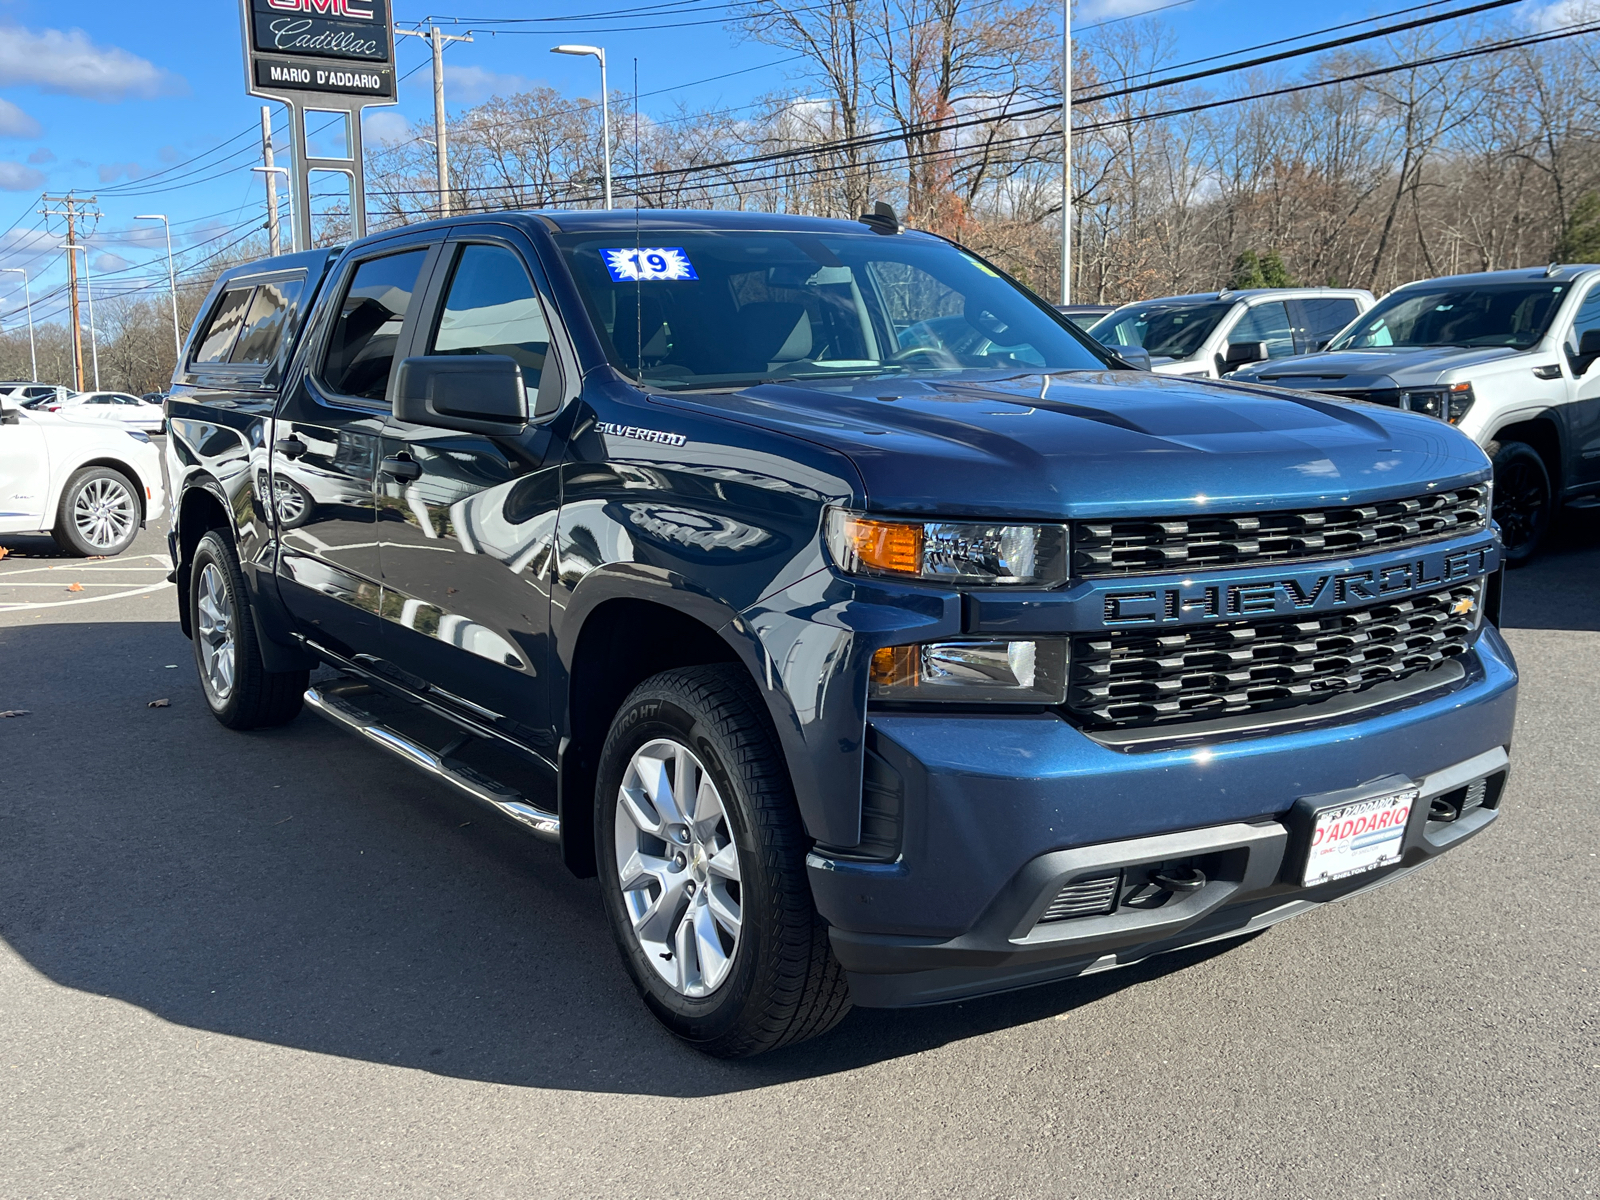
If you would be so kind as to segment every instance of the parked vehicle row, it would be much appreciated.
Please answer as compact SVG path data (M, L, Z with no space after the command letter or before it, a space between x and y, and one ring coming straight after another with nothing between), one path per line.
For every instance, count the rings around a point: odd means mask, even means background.
M159 452L145 432L100 421L82 420L27 408L9 395L0 397L0 533L50 532L63 552L85 556L119 554L131 544L148 517L165 503Z
M1501 546L1490 518L1490 462L1465 434L1429 414L1144 370L1083 332L974 253L901 226L883 206L864 224L760 213L578 211L481 214L390 230L347 246L230 267L203 303L168 400L172 560L203 697L220 723L238 730L289 722L303 706L560 845L563 863L598 887L624 966L648 1008L680 1038L718 1055L752 1054L826 1032L851 1006L943 1003L1108 969L1189 945L1241 936L1419 869L1495 822L1509 773L1517 671L1497 628ZM1251 296L1231 300L1197 347L1239 330L1238 304L1256 343L1325 335L1305 305Z
M1265 289L1163 298L1121 306L1091 326L1093 336L1124 353L1145 349L1156 373L1201 376L1339 396L1427 414L1463 429L1489 454L1495 466L1495 518L1502 527L1508 563L1518 565L1534 556L1559 506L1600 507L1600 373L1590 369L1600 356L1600 268L1595 265L1559 265L1448 277L1407 284L1378 301L1361 289Z

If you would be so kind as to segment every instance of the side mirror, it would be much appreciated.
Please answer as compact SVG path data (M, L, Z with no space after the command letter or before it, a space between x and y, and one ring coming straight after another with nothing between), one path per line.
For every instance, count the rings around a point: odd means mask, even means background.
M1229 344L1224 359L1225 365L1229 370L1252 363L1266 361L1269 357L1267 342L1240 342Z
M20 415L18 411L8 407L0 406L0 425L20 425Z
M1144 371L1152 371L1152 358L1148 350L1142 347L1134 346L1115 346L1109 348L1115 353L1135 368Z
M402 422L480 434L507 436L521 433L528 422L528 400L521 369L513 357L497 355L437 355L407 358L399 364L395 381L393 416Z
M1582 376L1596 360L1600 358L1600 328L1585 330L1580 337L1579 348L1572 365L1575 376Z
M1313 344L1313 352L1320 352L1325 350L1332 341L1332 337L1316 339Z

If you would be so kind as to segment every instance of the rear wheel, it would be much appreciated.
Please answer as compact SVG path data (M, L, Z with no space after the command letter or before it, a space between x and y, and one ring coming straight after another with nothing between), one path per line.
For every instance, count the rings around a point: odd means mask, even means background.
M140 503L133 484L124 474L110 467L96 466L82 469L72 475L62 493L52 536L63 551L80 556L109 556L119 554L131 545L138 533L141 517Z
M1494 466L1494 490L1493 517L1500 524L1506 562L1511 566L1520 566L1533 558L1549 526L1554 510L1553 491L1549 474L1543 459L1532 447L1523 442L1492 442L1485 448Z
M811 898L805 871L806 841L774 731L755 690L738 667L720 665L667 671L638 686L616 715L601 757L596 803L596 841L605 907L625 965L650 1010L676 1035L706 1052L723 1057L749 1056L828 1031L849 1009L848 987Z
M227 727L240 730L281 725L297 716L309 678L309 671L269 672L263 664L251 616L247 589L235 553L224 535L214 530L204 536L197 547L190 569L190 601L195 659L205 699L214 716Z

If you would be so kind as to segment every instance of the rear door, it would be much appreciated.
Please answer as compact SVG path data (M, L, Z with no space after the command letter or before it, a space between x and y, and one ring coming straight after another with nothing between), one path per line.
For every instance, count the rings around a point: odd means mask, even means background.
M0 402L0 408L14 424L0 422L0 532L32 532L51 523L45 519L44 507L49 490L49 462L46 438L40 424L17 409L13 400Z
M345 656L376 653L382 576L376 534L375 478L395 354L408 340L421 287L426 283L439 235L392 238L343 263L319 307L316 327L307 331L305 351L288 377L273 424L269 475L279 547L278 571L282 598L307 638Z
M517 436L487 436L390 420L384 431L378 482L378 528L383 576L384 656L483 720L490 720L518 740L552 755L555 750L547 699L549 572L559 496L560 404L571 369L564 371L551 340L563 336L531 246L514 229L473 224L444 248L410 352L419 355L506 355L519 362L533 421Z

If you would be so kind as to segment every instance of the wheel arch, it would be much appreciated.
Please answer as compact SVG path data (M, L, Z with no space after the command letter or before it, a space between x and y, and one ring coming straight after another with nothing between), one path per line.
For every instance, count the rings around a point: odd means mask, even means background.
M1488 441L1502 443L1510 441L1525 443L1534 449L1544 463L1550 478L1553 495L1559 499L1565 486L1566 474L1564 467L1564 443L1560 423L1553 411L1546 410L1532 415L1518 414L1516 419L1496 427Z
M726 663L742 665L767 702L786 767L791 767L792 749L784 735L787 702L782 694L761 686L764 650L734 609L712 597L623 569L600 569L582 582L566 610L553 647L557 676L551 683L557 724L561 730L558 799L561 818L563 860L572 872L585 877L596 873L592 816L599 755L616 711L635 686L657 673L680 667Z
M192 615L189 610L189 573L196 547L205 534L215 529L224 530L232 542L237 546L237 536L231 512L219 483L207 475L190 478L185 486L176 509L178 560L174 565L180 623L183 633L192 638Z
M148 519L149 498L145 493L146 485L140 472L131 464L110 455L100 454L88 457L76 463L60 476L60 486L51 498L49 510L52 516L58 514L68 481L79 471L94 467L103 467L114 470L123 475L132 483L140 509L140 523L142 527Z

